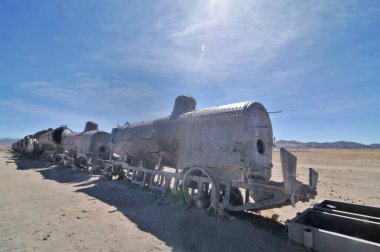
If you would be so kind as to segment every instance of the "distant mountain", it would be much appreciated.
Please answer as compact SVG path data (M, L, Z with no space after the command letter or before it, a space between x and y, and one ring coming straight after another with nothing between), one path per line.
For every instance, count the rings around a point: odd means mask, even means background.
M291 141L279 140L274 143L277 148L299 149L380 149L380 144L375 144L367 145L354 142L339 141L337 142L325 142L321 143L317 142L310 142L302 143L304 142Z
M317 142L310 142L302 143L304 142L292 141L280 140L274 142L276 148L299 149L380 149L380 144L373 144L367 145L359 143L353 142L340 141L336 142L325 142L321 143ZM0 147L5 147L7 148L11 146L11 144L19 140L20 139L4 138L0 140Z
M19 140L20 139L5 138L1 139L0 140L0 147L10 147L12 143L13 143Z

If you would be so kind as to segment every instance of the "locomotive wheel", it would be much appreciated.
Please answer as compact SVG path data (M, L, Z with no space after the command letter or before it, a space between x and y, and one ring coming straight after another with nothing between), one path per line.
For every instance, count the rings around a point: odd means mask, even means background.
M107 181L112 180L115 175L117 178L117 180L121 180L125 179L125 173L122 167L121 166L117 166L115 167L111 165L101 171L100 181Z
M243 196L241 192L238 188L231 187L230 191L229 200L228 204L231 206L239 206L244 205L244 200ZM236 211L228 210L228 208L225 210L231 215L235 215L239 213L239 211ZM221 203L223 203L226 191L224 187L222 190L223 200L221 200Z
M74 162L77 167L81 169L85 169L87 164L87 159L83 157L78 157L80 158L77 158Z
M191 167L185 174L183 180L183 189L184 197L187 203L191 205L195 205L196 207L201 208L208 210L216 208L219 201L220 193L220 189L218 184L214 176L210 172L207 168Z

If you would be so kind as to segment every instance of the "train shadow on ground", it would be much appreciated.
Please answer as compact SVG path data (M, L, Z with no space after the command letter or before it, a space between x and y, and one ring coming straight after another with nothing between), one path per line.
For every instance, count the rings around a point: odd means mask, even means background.
M16 165L18 170L40 169L44 169L49 167L49 165L45 162L40 161L38 160L30 159L26 157L21 154L13 152L10 152L10 156L7 158L10 160L5 162L14 162Z
M86 181L90 178L82 173L74 172L71 168L54 165L48 163L43 161L29 158L24 156L20 154L11 152L7 162L14 162L16 165L18 170L34 170L38 172L42 175L44 179L54 180L60 183L78 183Z
M44 162L28 159L15 155L10 157L17 165L19 170L32 169L40 172L44 179L54 180L60 183L71 183L78 188L76 192L88 195L116 208L117 210L108 212L108 214L118 211L135 224L141 230L149 233L163 241L175 251L302 251L302 248L287 240L284 225L274 220L251 213L240 213L219 218L208 214L201 210L177 204L161 194L138 188L125 181L114 181L102 182L93 179L89 180L89 175L82 173L73 173L70 168L43 165Z
M120 212L139 227L140 230L150 233L163 241L175 251L272 251L275 246L275 251L279 251L290 246L290 242L286 238L285 227L276 221L269 219L250 213L243 213L232 216L228 215L222 218L207 214L202 210L176 205L163 195L139 188L129 184L125 181L111 181L107 182L99 182L90 187L85 187L77 190L115 207ZM294 251L294 247L290 250Z

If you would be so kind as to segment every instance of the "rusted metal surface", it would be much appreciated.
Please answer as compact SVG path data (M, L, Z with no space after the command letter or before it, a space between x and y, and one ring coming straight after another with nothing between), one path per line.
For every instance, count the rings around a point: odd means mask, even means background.
M121 156L127 156L132 159L143 160L147 167L152 167L161 159L162 165L183 169L195 166L208 167L217 178L231 179L243 182L250 178L267 179L271 178L273 138L271 122L265 109L260 103L252 102L246 102L192 111L175 116L171 116L148 122L128 124L114 129L111 135L111 141L114 152Z
M305 185L296 180L295 176L296 166L296 158L289 152L281 149L281 156L283 167L284 183L271 182L273 136L270 118L264 106L256 102L246 102L195 110L195 100L188 96L178 96L173 111L170 116L152 121L128 124L114 129L111 134L111 148L120 158L130 164L135 163L143 163L146 168L155 169L157 165L173 167L178 171L185 171L193 167L206 168L222 186L222 194L226 195L226 191L245 191L246 195L244 202L237 206L225 201L223 206L230 210L237 211L250 209L257 210L283 205L289 202L293 205L300 200L304 201L314 197L316 193L317 174L314 170L310 170L310 185Z
M77 162L77 166L84 166L91 165L90 159L93 158L107 160L110 156L110 149L109 145L110 133L102 131L98 131L97 124L91 122L87 122L84 131L80 133L73 133L64 135L62 141L62 147L67 155L74 158Z
M61 147L62 141L65 135L73 134L72 133L72 131L64 125L50 131L41 135L39 138L39 145L41 149L48 150L52 150Z

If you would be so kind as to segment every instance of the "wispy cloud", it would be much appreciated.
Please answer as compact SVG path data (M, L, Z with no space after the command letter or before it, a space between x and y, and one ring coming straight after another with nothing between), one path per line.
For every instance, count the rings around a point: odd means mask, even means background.
M50 107L45 105L40 105L34 102L28 101L24 99L16 98L10 99L0 101L0 107L8 110L9 111L13 111L17 113L26 114L37 119L43 119L48 120L52 119L57 121L64 120L70 121L74 121L80 118L81 116L77 114L63 109L55 108Z
M39 106L35 104L26 102L24 100L20 99L10 99L8 100L4 100L0 101L0 108L2 108L14 110L21 112L28 113L32 114L38 117L39 116L45 116L43 117L50 116L54 116L58 115L57 111L44 106Z
M127 121L138 121L154 119L169 113L162 105L162 99L157 87L143 82L126 81L122 76L104 76L84 73L80 73L61 80L47 81L43 80L19 83L13 86L18 98L13 98L0 102L0 106L21 115L26 114L35 116L47 122L54 121L69 125L79 131L86 120L93 120L99 123L103 129L108 131L118 123L124 123ZM53 127L56 125L47 125Z
M220 94L224 102L253 99L266 102L276 110L285 110L287 116L296 117L306 113L311 116L339 114L354 109L372 107L375 99L354 96L348 80L344 78L338 82L334 78L340 70L335 67L347 58L329 54L328 49L329 45L328 34L344 30L359 17L358 22L365 23L372 11L358 12L356 3L337 4L333 6L325 1L311 2L287 1L274 3L266 1L201 1L179 1L174 4L157 4L155 15L147 21L150 28L140 33L132 40L121 36L124 27L128 27L128 22L124 22L122 17L117 18L117 22L105 26L104 29L114 33L116 37L108 37L110 43L104 43L95 54L91 55L93 60L117 69L127 69L131 66L140 68L149 73L179 74L194 84L199 83ZM358 78L352 75L351 79ZM202 50L204 44L204 54Z
M91 55L94 59L105 62L106 64L119 65L137 64L154 70L169 71L176 69L185 73L196 73L208 76L224 78L229 75L241 72L242 68L246 69L259 67L277 60L282 48L291 43L298 40L308 40L309 33L318 26L320 21L314 8L311 4L303 4L291 2L287 2L272 4L265 1L246 2L248 1L211 0L213 1L196 1L191 3L181 2L173 6L159 7L161 14L165 11L166 15L157 15L153 20L157 24L147 32L141 34L131 42L126 39L107 44L97 52ZM121 21L119 25L113 24L104 25L104 29L120 32L126 24ZM205 48L204 57L201 57L201 50L203 44ZM292 10L285 14L284 9Z
M35 81L19 83L14 87L17 91L29 93L41 99L52 100L58 103L81 107L104 110L113 109L121 109L132 103L157 96L157 89L147 84L148 83L127 81L117 76L105 77L99 75L85 74L82 73L73 75L66 79L50 81Z

